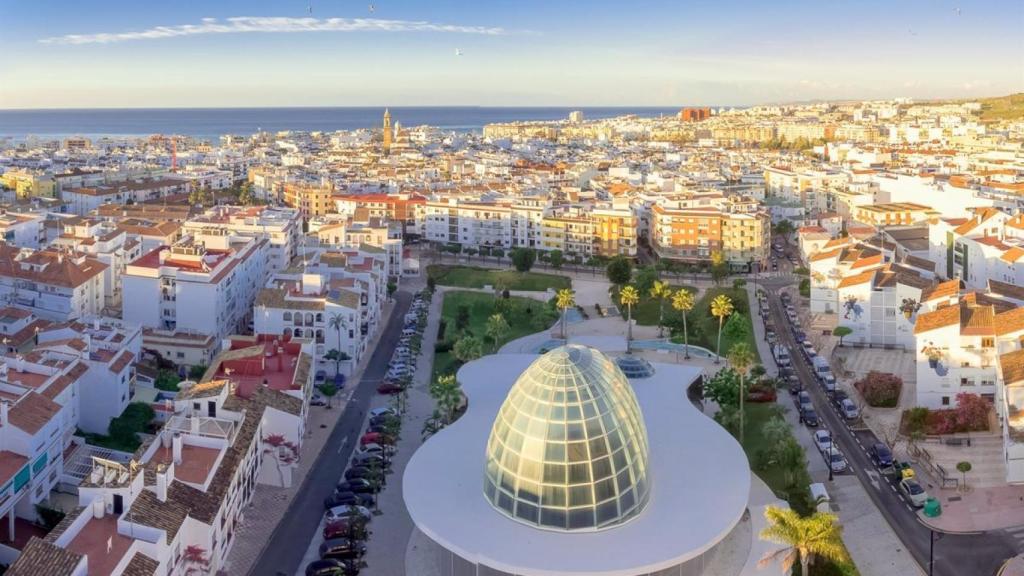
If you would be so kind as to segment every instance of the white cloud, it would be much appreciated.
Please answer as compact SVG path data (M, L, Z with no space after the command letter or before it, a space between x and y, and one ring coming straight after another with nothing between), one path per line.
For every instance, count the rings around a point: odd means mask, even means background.
M40 44L105 44L129 41L157 39L210 34L329 32L432 32L485 35L504 35L512 33L500 27L474 26L443 24L421 21L393 20L366 18L328 18L324 19L283 17L232 17L221 21L215 18L203 18L200 23L169 26L159 26L140 31L75 34L39 39Z

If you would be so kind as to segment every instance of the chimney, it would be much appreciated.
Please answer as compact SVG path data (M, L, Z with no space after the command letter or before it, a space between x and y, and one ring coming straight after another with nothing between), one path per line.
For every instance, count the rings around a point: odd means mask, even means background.
M175 432L173 436L172 445L172 455L174 464L177 465L181 464L182 458L183 440L179 432Z
M168 487L170 480L167 468L162 465L161 464L156 473L156 493L157 497L160 502L167 502Z
M9 417L9 401L3 400L0 404L0 426L7 426Z

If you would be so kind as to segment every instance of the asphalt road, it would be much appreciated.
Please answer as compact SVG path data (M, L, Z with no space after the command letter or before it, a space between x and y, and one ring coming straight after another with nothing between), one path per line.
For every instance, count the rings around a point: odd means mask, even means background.
M875 505L916 560L927 574L931 533L929 529L919 522L916 512L896 489L894 483L873 466L865 450L878 439L867 429L853 430L835 408L823 388L819 385L795 340L779 294L779 288L792 284L781 279L764 279L761 283L768 295L770 314L780 341L790 349L795 369L805 389L810 393L823 428L831 430L833 441L846 457L850 465L849 470L856 475ZM1005 560L1017 553L1013 539L1003 531L985 533L965 535L951 534L938 535L934 547L934 574L940 576L993 576ZM808 458L817 456L809 453ZM795 287L790 290L795 295Z
M251 570L251 575L295 574L324 513L323 500L330 495L343 474L362 428L371 398L376 394L376 386L384 377L402 328L403 318L411 303L412 295L398 290L394 296L396 303L384 331L361 379L346 405L345 411L303 483L284 518L279 522L268 544Z

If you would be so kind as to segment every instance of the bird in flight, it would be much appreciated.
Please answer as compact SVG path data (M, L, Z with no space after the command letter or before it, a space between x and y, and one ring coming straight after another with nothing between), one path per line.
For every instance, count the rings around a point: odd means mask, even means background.
M375 5L371 3L371 4L368 5L368 10L370 13L374 13L375 11Z
M462 50L460 48L456 48L455 51L455 55L458 56L462 56L463 54Z

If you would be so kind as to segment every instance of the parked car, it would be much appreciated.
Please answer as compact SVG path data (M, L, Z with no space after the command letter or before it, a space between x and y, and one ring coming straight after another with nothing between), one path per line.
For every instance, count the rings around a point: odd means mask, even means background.
M356 479L366 478L371 476L372 472L367 466L353 466L345 471L344 475L345 479L350 481Z
M371 419L382 416L386 416L397 417L395 410L389 407L378 407L380 408L371 409L369 413Z
M845 419L852 420L859 418L859 410L853 401L849 399L844 399L840 405L840 410Z
M355 505L367 507L373 506L374 500L372 495L362 493L358 494L351 492L336 492L324 500L324 509L330 509L345 505Z
M397 383L391 382L382 382L376 389L379 394L390 395L401 393L405 388L405 386Z
M327 400L318 394L313 394L309 403L313 406L327 406Z
M365 453L363 454L353 454L351 462L353 466L366 466L371 462L376 462L383 465L384 457L382 454L370 453Z
M838 449L833 447L825 452L823 454L827 464L831 467L832 472L844 472L848 467L848 463L843 454Z
M353 559L362 557L366 551L366 545L361 542L344 538L339 538L326 541L319 548L320 555L322 559Z
M871 445L868 450L869 457L874 464L880 468L887 468L893 466L893 456L892 452L886 444L880 442L876 442Z
M364 478L354 478L350 480L343 480L336 485L335 491L340 492L367 493L374 493L377 491L375 486L368 480Z
M796 399L799 411L803 412L809 409L813 409L813 403L809 394L807 391L802 391L797 394Z
M802 343L804 353L809 359L814 358L817 354L810 342L805 340Z
M798 377L794 374L790 374L786 380L788 384L789 388L789 392L792 394L796 394L803 391L803 387Z
M900 491L905 495L913 507L923 507L928 497L927 493L914 478L905 478L899 482Z
M369 421L369 426L386 426L397 420L397 417L389 415L384 415L380 416L371 417Z
M837 409L839 409L842 403L842 401L848 398L848 394L842 390L835 390L832 396L832 400Z
M365 539L369 532L366 528L365 523L355 518L350 517L325 524L322 533L324 540L328 540L336 538L344 538Z
M372 520L372 514L369 509L362 506L354 505L343 505L329 509L325 514L325 521L328 523L347 518L358 516L368 522Z
M366 432L360 439L360 445L364 445L374 443L384 445L392 445L395 443L395 439L389 435L377 432Z
M359 566L354 563L332 558L316 560L307 565L305 572L306 576L357 576L360 570Z
M818 417L816 413L813 409L806 409L801 415L801 419L806 426L811 427L817 427L819 423Z
M827 430L818 430L813 433L813 438L819 452L824 453L832 447L832 440L830 432Z
M367 443L359 446L354 452L359 455L368 454L378 454L382 456L390 455L395 451L393 446L386 446L375 443Z

